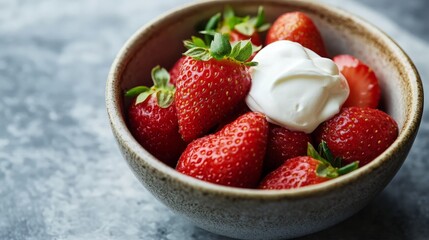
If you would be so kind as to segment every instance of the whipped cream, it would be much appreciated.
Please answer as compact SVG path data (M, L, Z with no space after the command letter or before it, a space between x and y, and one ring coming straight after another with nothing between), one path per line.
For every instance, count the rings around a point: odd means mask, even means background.
M334 62L330 59L321 57L311 50L304 47L298 43L290 41L283 40L269 44L258 52L252 61L258 62L257 66L251 68L252 84L249 94L246 98L246 102L248 106L252 111L264 113L267 117L268 121L294 131L301 131L306 133L310 133L315 130L320 123L332 117L339 112L342 105L349 95L349 88L345 77L341 75L338 68Z

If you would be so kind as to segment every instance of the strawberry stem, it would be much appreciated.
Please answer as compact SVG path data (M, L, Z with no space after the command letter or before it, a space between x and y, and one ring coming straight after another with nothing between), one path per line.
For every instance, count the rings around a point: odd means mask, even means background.
M157 66L152 69L151 74L152 79L154 84L151 88L144 86L139 86L132 88L125 93L125 97L136 97L135 105L143 102L151 95L155 93L157 98L157 103L161 108L165 108L169 107L172 103L174 98L175 88L170 82L170 76L167 70L158 66Z
M220 60L227 58L246 65L249 66L255 66L258 64L255 62L246 62L255 51L259 50L259 48L253 46L249 40L235 42L233 47L229 41L229 38L227 34L221 34L217 32L210 32L206 34L214 34L214 38L209 47L205 45L202 39L197 37L192 37L192 39L184 41L185 47L189 49L183 54L198 60L207 61L213 58Z

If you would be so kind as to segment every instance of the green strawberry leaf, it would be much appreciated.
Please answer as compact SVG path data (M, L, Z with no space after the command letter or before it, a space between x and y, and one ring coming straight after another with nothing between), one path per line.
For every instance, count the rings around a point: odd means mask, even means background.
M214 39L211 43L210 47L210 51L212 54L212 56L218 59L222 59L223 57L228 56L231 52L231 44L230 44L228 35L223 35L219 33L216 33L214 37Z
M320 164L319 164L316 170L316 172L317 176L321 177L330 178L335 178L339 176L337 169L333 167L329 164L326 164L322 163Z
M204 40L198 37L192 36L192 41L196 47L207 47L207 46L204 41Z
M135 103L136 105L145 101L154 91L146 91L148 92L144 92L138 95Z
M188 50L184 53L184 55L191 57L197 60L201 60L206 61L210 59L211 57L209 50L205 48L199 47L195 47Z
M237 60L243 62L247 60L251 56L253 52L252 49L252 45L250 41L244 41L245 45L239 51L236 57L233 57Z
M138 86L136 87L135 87L126 91L125 96L128 97L135 97L142 93L150 90L151 89L145 86Z
M221 14L219 13L216 14L210 18L206 25L204 29L206 31L216 31L216 28L217 30L221 18ZM213 36L207 35L204 36L205 44L205 45L209 45L212 40L213 40Z
M154 67L151 72L151 76L154 83L154 86L158 88L166 87L170 80L170 76L167 70L163 68L162 69L159 65L155 67Z
M172 91L162 91L162 90L157 92L157 101L158 105L162 108L166 108L170 106L173 101L174 92Z
M157 100L158 105L163 108L167 108L172 104L175 92L175 88L170 82L170 76L168 72L165 68L161 68L160 66L157 66L152 69L151 74L152 79L154 84L151 88L145 86L141 86L135 87L127 91L125 94L126 97L136 97L135 105L144 102L150 96L154 93L156 94Z
M231 45L233 45L232 50L230 54L231 59L232 58L237 58L235 57L239 54L241 47L241 42L240 41L233 44Z
M338 173L339 175L343 175L353 171L357 169L358 167L359 169L359 161L354 161L356 162L353 162L345 166L338 169Z
M259 28L265 24L265 15L264 8L261 6L259 6L257 15L256 17L254 26L255 28Z
M271 24L267 23L262 25L256 29L258 32L262 32L266 31L270 28Z
M255 31L255 28L252 22L251 21L248 21L240 23L236 25L235 25L234 29L240 33L246 36L250 36L249 37L253 35Z
M221 18L221 13L217 13L211 17L207 23L204 29L204 30L208 31L206 30L216 30L218 26L219 22Z
M326 162L326 161L316 150L312 145L313 144L309 143L307 145L307 155L317 160L324 162Z

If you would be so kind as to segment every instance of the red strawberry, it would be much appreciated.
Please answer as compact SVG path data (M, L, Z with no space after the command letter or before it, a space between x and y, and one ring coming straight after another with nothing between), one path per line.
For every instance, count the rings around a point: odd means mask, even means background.
M182 139L178 131L178 122L175 107L172 103L174 94L174 87L168 83L169 79L168 71L158 66L152 70L152 78L154 82L154 86L150 88L142 86L133 88L126 93L126 96L135 97L133 103L129 106L127 114L128 118L128 125L131 132L138 142L147 150L157 158L171 167L175 166L180 155L187 145Z
M303 132L292 131L282 127L270 123L268 142L267 153L264 164L264 169L267 171L271 171L277 168L281 165L288 159L300 156L306 156L308 143L311 143L311 136Z
M246 113L251 111L248 107L244 100L241 102L237 104L237 105L231 113L232 114L227 115L225 119L222 120L219 124L216 129L219 130L220 130L226 125L232 122L238 118Z
M319 141L324 140L332 151L334 155L342 157L345 162L359 161L361 166L370 162L390 146L397 137L398 133L398 127L396 122L387 114L377 109L354 107L344 108L339 113L329 120L320 125L315 132L316 139Z
M184 61L185 57L186 56L182 56L181 58L176 61L176 62L170 70L169 72L170 76L170 83L174 85L175 85L180 74L180 69Z
M247 188L255 187L258 183L261 174L264 155L266 148L268 129L268 122L263 114L253 112L249 112L223 128L222 130L214 134L200 138L190 143L179 159L176 169L180 172L198 179L222 185Z
M333 58L339 69L347 80L350 89L350 93L348 98L342 107L350 107L352 106L377 108L380 99L381 93L377 78L375 74L372 69L359 60L354 57L350 55L340 55Z
M229 35L229 40L233 43L244 40L251 40L252 44L256 46L260 46L262 45L258 31L259 32L266 31L270 25L265 22L265 15L263 7L259 7L258 12L256 17L249 17L251 16L241 17L235 16L233 9L227 5L223 13L223 19L221 19L221 14L219 13L215 14L207 23L205 27L205 31L210 33L214 32L218 32Z
M249 41L242 46L241 42L237 43L234 48L231 47L227 36L217 33L209 49L198 45L202 40L194 37L193 42L189 41L184 43L189 49L185 54L189 56L183 61L181 71L176 84L177 88L176 92L175 101L179 123L179 130L184 140L188 142L201 136L217 125L229 114L233 111L237 104L241 102L245 97L250 89L251 79L247 66L255 63L251 62L243 63L249 58L252 53L252 47Z
M288 40L300 43L302 45L307 48L311 49L319 55L325 57L327 56L326 50L321 36L319 31L311 19L305 14L301 12L289 12L291 13L286 13L277 18L269 30L266 39L266 45L276 41L281 40Z
M308 156L301 156L289 159L286 161L278 168L266 176L261 182L259 186L260 189L287 189L296 188L321 183L345 174L358 168L358 163L355 162L343 167L339 166L335 168L326 157L332 158L329 160L333 161L332 156L326 147L323 142L319 147L321 152L319 155L310 143L308 146Z

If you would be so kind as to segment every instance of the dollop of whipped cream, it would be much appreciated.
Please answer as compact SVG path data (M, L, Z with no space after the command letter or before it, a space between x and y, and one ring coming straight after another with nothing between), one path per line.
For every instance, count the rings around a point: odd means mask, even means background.
M252 61L259 62L257 66L251 68L252 84L249 94L246 98L246 102L248 106L252 111L264 113L267 117L268 121L294 131L301 131L306 133L310 133L315 130L320 123L332 117L339 112L342 105L349 95L349 88L345 77L340 73L338 68L334 62L330 59L321 57L311 50L304 47L299 43L283 40L269 44L258 52Z

